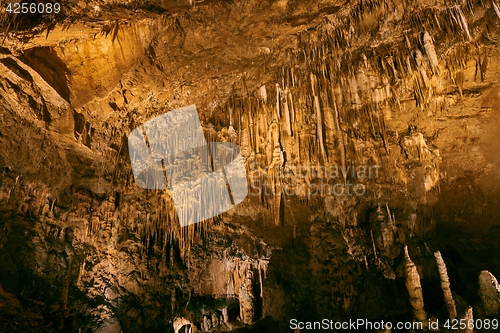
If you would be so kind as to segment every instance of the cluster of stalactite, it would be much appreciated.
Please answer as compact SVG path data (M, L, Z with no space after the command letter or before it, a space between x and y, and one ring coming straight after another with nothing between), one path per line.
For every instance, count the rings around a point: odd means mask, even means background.
M143 251L147 251L155 245L161 245L167 257L171 251L170 246L180 249L180 258L185 258L193 242L203 237L209 237L206 224L215 223L213 219L182 228L179 226L171 198L163 191L157 191L148 198L149 200L145 205L138 202L124 202L119 208L120 193L118 192L107 200L98 200L92 197L87 193L74 193L72 199L72 206L70 211L62 211L61 204L55 196L43 185L24 181L19 176L10 187L5 184L3 190L0 194L0 199L5 209L10 208L15 210L20 215L37 218L49 224L58 224L67 222L78 227L77 234L78 238L84 241L109 243L115 246L129 233L137 236L144 245Z
M294 185L294 196L307 197L301 186L321 177L311 171L314 167L337 166L344 170L353 165L377 165L390 144L386 126L388 110L399 110L403 99L410 97L423 109L428 108L432 97L440 93L443 80L451 80L462 94L464 79L463 71L468 60L475 59L479 78L483 81L487 68L487 49L473 46L472 42L476 37L469 27L468 19L475 9L471 2L440 8L430 8L403 15L406 28L405 33L388 43L375 45L370 51L362 48L366 34L375 35L380 32L362 28L367 15L386 13L396 4L381 1L362 1L357 5L342 9L334 15L328 15L322 31L303 40L294 54L290 56L289 64L279 68L273 67L275 80L249 93L243 83L235 89L225 104L202 121L208 140L234 142L240 145L248 169L251 187L259 188L261 201L271 207L274 225L282 224L280 211L282 207L287 185ZM167 191L148 191L148 204L121 200L133 186L133 178L129 167L118 167L127 157L122 154L125 140L120 131L114 130L108 135L116 138L116 155L109 158L114 161L111 183L118 183L115 194L97 208L88 199L75 209L77 218L86 218L88 233L96 233L115 241L123 228L137 234L145 245L160 244L166 247L178 240L182 258L189 252L189 245L197 237L207 236L204 226L211 221L182 228L178 226L175 209ZM18 211L25 213L29 210L50 217L58 203L46 193L39 195L36 201L32 200L28 198L21 202ZM313 166L303 175L284 172L288 167ZM453 42L455 46L446 51L436 46L436 37L443 44ZM349 175L345 171L338 179L346 185ZM376 150L366 145L368 141L379 145ZM116 35L117 25L105 33ZM65 216L70 219L75 213L71 212Z
M285 182L282 172L286 166L317 165L325 166L337 165L346 170L349 163L364 165L377 163L380 156L371 156L368 160L359 142L371 140L388 150L388 135L386 129L387 108L398 109L405 94L412 94L418 105L425 109L433 94L439 93L443 70L462 92L463 68L468 60L475 58L480 78L484 78L487 68L487 49L476 48L469 42L475 38L467 22L467 16L473 12L474 6L468 2L461 7L453 6L443 9L426 9L407 21L407 33L386 45L379 45L368 52L358 48L356 37L367 32L355 30L366 15L393 5L382 1L362 1L359 5L343 10L333 18L329 16L322 33L317 34L315 41L306 40L290 59L290 65L276 70L276 83L263 85L252 94L243 95L244 88L235 90L227 103L203 124L208 136L215 136L218 140L235 142L240 145L249 170L258 170L258 177L250 171L250 181L273 194L270 198L262 197L272 209L275 226L281 224L280 215ZM106 212L93 212L89 217L89 232L95 232L103 229L109 232L117 225L128 224L133 232L137 232L146 245L152 241L180 239L184 246L185 239L192 239L203 230L202 224L181 228L177 227L174 206L164 191L157 191L156 203L138 210L137 204L125 203L118 214L112 207L102 207ZM450 38L462 41L455 47L439 55L433 39L443 29L454 33ZM125 187L134 186L130 169L117 167L118 161L123 162L117 154L111 180L126 178ZM116 131L110 135L117 138L117 152L123 152L124 137ZM45 215L51 212L54 201L41 205ZM292 183L309 182L314 176L309 175ZM26 210L27 203L23 203L20 211ZM441 65L439 59L444 60L445 66ZM297 191L299 196L308 194ZM348 53L346 47L352 48Z
M391 112L399 112L403 100L412 99L424 110L429 108L434 97L440 94L444 80L451 80L462 93L465 67L469 60L475 59L479 78L483 80L487 69L487 49L473 46L474 35L469 27L474 7L471 2L445 7L434 7L403 14L404 34L384 43L374 44L370 51L363 47L366 36L375 36L381 31L366 28L368 15L387 15L397 4L381 0L377 1L360 1L357 5L343 7L334 15L328 15L320 31L304 38L289 59L289 64L279 68L271 67L275 80L249 93L245 84L237 85L228 100L209 117L201 118L208 141L225 141L239 143L245 158L251 185L259 190L261 201L271 207L274 225L282 224L280 212L288 184L294 185L293 194L302 197L308 197L302 186L318 178L311 170L315 167L338 166L343 171L353 165L378 165L383 149L388 150L391 138L385 126ZM189 240L203 233L203 224L180 228L176 224L175 210L169 197L164 191L155 191L160 198L151 208L138 209L137 204L125 203L118 216L92 217L88 223L91 233L103 229L111 231L114 225L124 223L131 226L133 232L137 232L146 245L152 242L168 243L178 238L182 248L189 248ZM116 190L123 194L135 184L129 167L117 167L128 164L122 154L125 140L121 131L116 129L109 133L110 140L116 147L111 183L120 182ZM307 175L285 173L287 167L314 166L307 169ZM437 46L436 39L443 45L452 42L455 46L447 50ZM115 36L116 22L105 33ZM349 181L346 174L339 174L339 180L345 184ZM130 129L140 123L139 118L133 117ZM368 141L379 146L373 148Z
M325 24L325 29L315 37L304 40L290 60L290 65L276 69L275 83L263 85L252 94L241 94L245 89L236 89L226 104L209 121L226 140L235 141L227 135L229 126L237 134L236 141L240 144L250 170L257 170L252 179L256 187L263 187L259 192L272 192L273 198L266 203L273 208L275 225L281 224L278 213L286 185L281 171L287 168L304 165L341 166L344 170L350 163L359 164L377 163L381 156L372 156L371 160L364 159L363 142L370 140L378 143L387 151L390 139L386 127L387 117L401 109L401 102L412 98L425 115L441 111L443 104L443 84L450 82L462 93L464 82L464 70L470 60L474 60L477 68L477 79L483 81L487 70L488 48L476 46L471 42L477 37L470 30L467 16L473 14L473 3L421 10L418 14L410 12L404 24L408 26L404 33L386 44L375 45L369 52L362 47L364 31L355 29L366 15L379 9L395 5L382 1L368 1L327 19L335 20L334 24ZM454 44L448 49L435 47L436 37L442 45ZM299 184L300 180L295 179L290 183ZM297 189L294 194L305 195Z

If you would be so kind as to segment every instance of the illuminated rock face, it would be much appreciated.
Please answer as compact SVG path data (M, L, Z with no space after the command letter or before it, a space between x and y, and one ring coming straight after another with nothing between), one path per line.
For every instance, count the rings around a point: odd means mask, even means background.
M496 42L500 20L497 4L464 3L457 6L423 1L412 3L377 1L344 4L336 1L230 1L63 2L64 16L12 16L0 9L0 27L8 33L0 49L0 283L7 292L8 317L27 315L16 321L19 329L28 332L42 312L55 331L106 331L141 332L149 329L234 330L246 325L258 332L278 332L292 318L346 320L356 318L409 320L412 309L416 320L467 316L479 319L499 313L490 289L494 280L481 273L478 299L477 276L483 270L498 272L498 234L500 162L498 136L500 87L496 79L500 66ZM249 192L236 208L216 210L222 215L193 223L180 223L175 198L166 183L158 190L137 186L130 154L130 135L142 125L170 111L197 104L201 140L211 149L239 146ZM196 202L213 213L214 196L205 195ZM177 166L179 184L185 184L182 172L194 166L187 163ZM15 294L31 301L27 309L19 310ZM0 322L15 332L14 322L0 316ZM192 210L183 209L180 217L194 217ZM410 247L411 259L404 257L403 245ZM231 185L231 169L223 183ZM441 250L437 265L433 253ZM190 194L180 185L178 193ZM169 127L160 136L169 137Z

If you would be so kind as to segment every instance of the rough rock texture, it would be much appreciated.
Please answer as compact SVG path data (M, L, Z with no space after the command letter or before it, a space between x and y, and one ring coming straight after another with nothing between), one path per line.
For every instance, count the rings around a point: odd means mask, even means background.
M3 43L0 49L0 283L8 293L12 312L0 319L10 331L106 331L141 332L182 330L180 317L202 331L218 325L220 330L287 331L290 318L306 321L328 319L411 320L414 297L405 287L405 262L411 255L413 283L418 280L429 317L448 318L439 271L433 253L439 250L446 264L458 314L473 306L476 319L495 315L481 305L477 275L484 269L500 275L499 249L500 169L498 132L500 99L498 43L500 20L497 4L479 1L449 2L364 0L355 2L278 0L274 1L61 1L63 11L56 15L15 15L6 12L2 1L0 16ZM235 209L197 225L180 228L169 192L145 190L135 186L128 154L127 135L147 120L174 109L196 103L207 141L236 142L241 148L248 174L249 196Z

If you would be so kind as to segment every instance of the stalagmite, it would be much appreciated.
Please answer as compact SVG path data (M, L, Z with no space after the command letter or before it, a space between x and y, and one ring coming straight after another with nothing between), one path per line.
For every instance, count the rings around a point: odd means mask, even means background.
M443 292L445 301L448 311L449 315L452 320L457 317L457 312L455 302L453 298L452 293L450 287L449 279L447 269L444 261L439 251L434 253L437 264L441 281L441 285Z
M405 260L406 282L406 286L410 296L410 302L413 308L413 316L415 320L425 323L426 319L426 314L424 308L424 302L422 293L422 289L420 281L420 277L416 267L409 255L407 246L404 247Z
M223 323L227 324L229 322L229 318L228 309L229 308L225 307L222 310L222 319Z
M176 317L173 323L174 333L179 333L182 327L183 327L186 325L191 325L192 327L192 324L188 319L180 317Z
M171 307L172 313L175 313L177 308L177 306L176 291L174 287L171 291Z
M282 190L281 185L282 179L282 169L284 161L284 156L281 148L279 127L277 120L274 120L269 128L267 139L267 146L266 151L268 167L267 174L268 172L267 178L268 182L265 185L272 189L272 195L273 202L272 206L273 214L273 221L276 226L280 225L281 220L280 219L281 195Z
M480 273L478 281L479 283L479 295L481 298L483 305L485 311L487 316L492 316L498 314L500 307L500 286L495 276L494 276L488 271L485 270Z
M205 315L203 318L203 331L208 332L212 329L212 325L211 320L208 316Z
M214 312L212 315L212 327L214 328L218 327L220 322L219 317L217 313L218 312Z
M465 313L464 318L463 318L466 325L467 325L466 329L461 332L468 333L472 333L475 331L473 330L474 324L473 309L470 305L466 310Z
M240 317L243 323L248 325L253 323L254 318L254 314L255 298L253 290L253 282L252 284L253 276L252 272L249 268L246 272L246 276L244 281L241 287L239 292L240 312Z

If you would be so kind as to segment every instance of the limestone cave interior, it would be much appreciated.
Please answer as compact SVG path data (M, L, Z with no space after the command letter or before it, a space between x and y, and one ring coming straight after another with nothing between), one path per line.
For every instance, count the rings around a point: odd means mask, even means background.
M0 332L142 333L247 332L498 332L500 301L500 161L500 4L499 0L175 0L0 0ZM217 211L218 193L203 186L194 202L172 200L194 192L191 180L164 182L163 186L144 186L134 168L139 152L133 150L133 133L143 137L150 122L177 114L188 107L196 117L195 129L166 122L157 136L148 136L144 146L153 151L155 141L176 135L185 143L198 133L207 147L236 147L234 161L244 172L236 183L228 167L213 168L206 174L224 174L225 183L220 192L230 193L232 206ZM146 177L178 160L152 154L140 161L164 167L148 169ZM335 326L357 319L395 324L355 327ZM397 323L422 323L422 327L395 327ZM243 184L244 195L234 200L237 185ZM176 171L196 164L185 162Z

